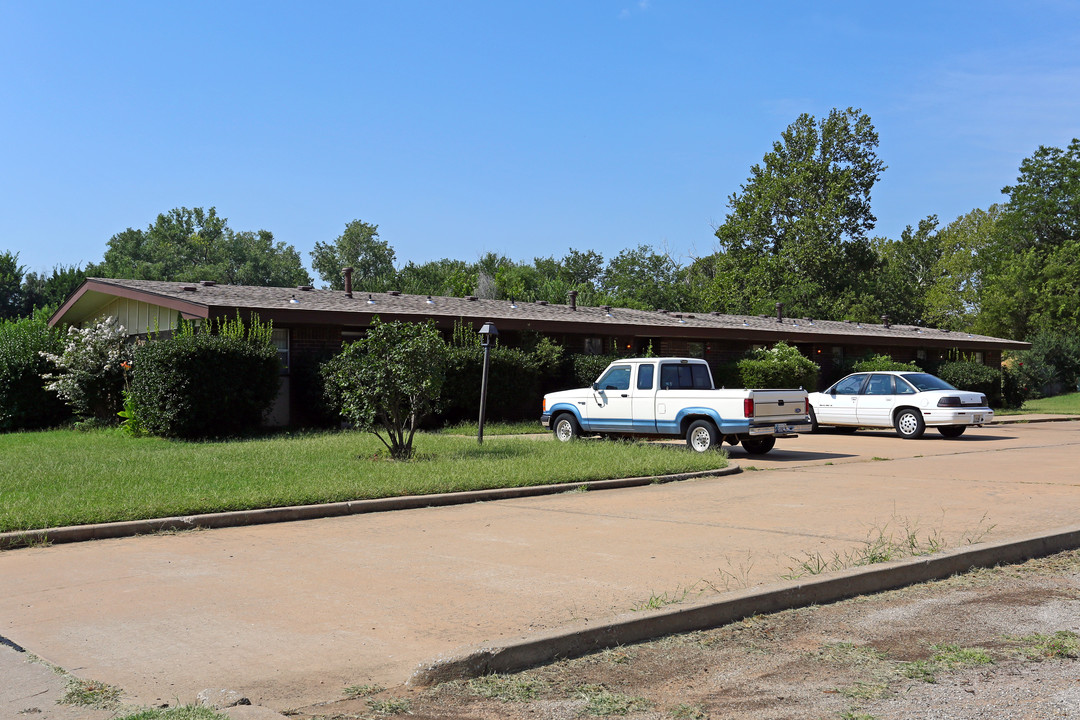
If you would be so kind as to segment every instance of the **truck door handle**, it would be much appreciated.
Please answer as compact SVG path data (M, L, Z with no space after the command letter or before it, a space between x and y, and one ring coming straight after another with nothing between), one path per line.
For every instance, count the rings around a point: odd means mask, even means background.
M624 393L619 397L625 398L628 397L628 394Z

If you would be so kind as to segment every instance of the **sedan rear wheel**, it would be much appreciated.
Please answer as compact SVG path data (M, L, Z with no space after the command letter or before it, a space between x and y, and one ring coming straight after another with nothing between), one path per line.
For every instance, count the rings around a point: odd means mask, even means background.
M937 428L939 433L946 438L955 438L961 436L966 429L966 426L960 425L953 426L941 426Z
M894 425L899 436L905 439L917 439L921 437L925 430L925 424L921 412L915 409L908 408L902 410L896 415Z

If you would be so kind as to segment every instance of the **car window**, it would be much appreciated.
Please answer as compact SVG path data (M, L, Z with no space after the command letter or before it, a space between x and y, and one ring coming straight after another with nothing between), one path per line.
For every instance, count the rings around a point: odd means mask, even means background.
M895 379L895 394L914 394L917 392L913 386L901 377L897 376Z
M660 382L660 389L712 389L711 380L707 365L701 364L676 364L669 363L661 365Z
M858 394L861 387L866 377L866 374L858 374L847 377L836 384L831 391L832 394L849 395Z
M653 387L654 371L654 366L650 364L639 365L637 384L637 389L644 390L651 390Z
M604 374L598 382L599 389L604 390L629 390L630 382L631 369L629 365L619 365L611 368Z
M953 386L937 377L926 373L908 373L901 376L906 380L912 384L918 391L945 390L957 390Z
M872 375L867 383L863 393L867 395L889 395L893 394L893 384L891 375Z

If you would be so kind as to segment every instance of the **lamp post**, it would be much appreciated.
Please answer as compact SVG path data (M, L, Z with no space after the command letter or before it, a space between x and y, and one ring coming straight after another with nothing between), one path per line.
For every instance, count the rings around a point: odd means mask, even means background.
M485 419L489 369L490 351L491 340L498 336L498 330L493 322L487 321L479 331L484 354L478 432L478 444L482 444Z

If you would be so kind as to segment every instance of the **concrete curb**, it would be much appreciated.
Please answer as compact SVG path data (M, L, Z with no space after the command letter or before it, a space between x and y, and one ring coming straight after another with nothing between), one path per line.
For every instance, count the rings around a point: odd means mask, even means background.
M990 424L995 425L1049 423L1056 422L1067 422L1080 420L1080 416L1066 415L1051 417L1041 416L1030 419L1022 415L1007 415L1000 418L996 417Z
M623 614L604 624L573 626L548 633L525 637L497 646L482 646L471 648L421 664L414 672L407 684L419 686L494 673L514 672L559 659L579 656L611 647L653 639L666 635L717 627L752 615L832 602L859 595L874 593L951 576L971 569L1018 562L1080 547L1080 525L1012 540L966 547L934 555L841 571L810 582L795 581L778 583L729 594L722 599L702 602L646 613Z
M742 472L741 466L731 464L727 468L669 475L566 483L549 485L408 496L312 505L292 506L109 523L105 523L0 533L0 550L45 544L69 543L150 534L163 531L222 528L325 518L377 512L468 504L478 502L550 495L585 488L590 491L638 487L648 485L735 474Z

